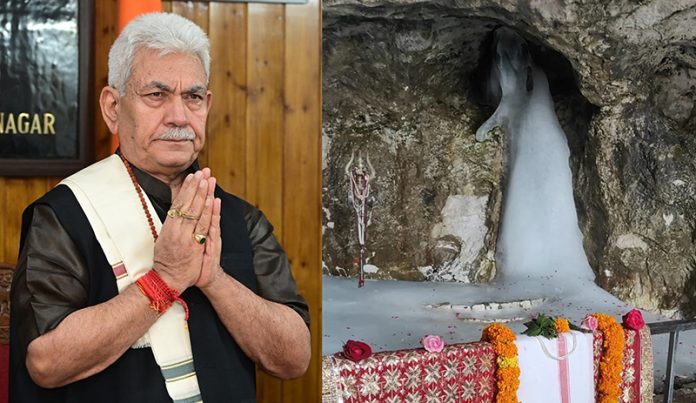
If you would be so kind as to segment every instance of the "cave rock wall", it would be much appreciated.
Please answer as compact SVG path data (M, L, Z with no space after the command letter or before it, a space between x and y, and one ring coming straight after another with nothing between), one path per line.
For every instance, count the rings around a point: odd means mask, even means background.
M352 276L356 275L357 237L345 167L354 151L367 152L376 171L369 202L371 214L367 228L368 278L476 282L488 282L496 276L494 256L505 170L505 133L498 133L491 142L475 143L474 132L493 110L480 96L481 72L491 31L501 25L512 27L525 36L535 50L535 59L547 72L559 119L569 139L576 204L586 252L600 286L641 307L677 316L696 313L696 40L696 5L694 1L413 1L364 1L328 0L324 2L324 118L323 131L324 227L324 270L326 274Z

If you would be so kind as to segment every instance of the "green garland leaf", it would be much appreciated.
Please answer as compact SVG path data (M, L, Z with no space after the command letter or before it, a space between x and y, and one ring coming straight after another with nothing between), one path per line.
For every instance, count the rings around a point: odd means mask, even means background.
M557 332L554 319L543 314L539 314L533 319L523 324L528 328L522 333L529 336L542 336L548 338L554 338L558 336Z

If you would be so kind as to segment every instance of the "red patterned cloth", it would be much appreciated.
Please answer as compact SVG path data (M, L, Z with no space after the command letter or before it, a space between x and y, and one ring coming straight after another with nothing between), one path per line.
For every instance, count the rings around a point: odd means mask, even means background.
M470 343L448 346L440 353L431 353L421 349L377 353L358 363L353 363L338 354L324 358L323 381L323 401L342 401L346 403L361 402L444 402L479 403L494 402L495 392L495 354L491 345L486 343Z
M652 403L653 399L653 373L652 348L649 328L645 326L639 331L625 329L624 369L622 375L622 394L619 400L620 403Z
M447 346L441 353L430 353L423 349L404 350L376 353L362 361L355 363L342 357L341 353L323 358L323 402L343 402L347 403L370 402L424 402L491 403L495 401L496 385L495 371L496 367L494 350L489 343L477 342ZM624 370L622 374L622 394L618 403L653 403L653 368L650 332L647 326L638 332L625 328ZM598 379L598 370L602 352L602 333L594 332L594 367L595 385Z
M653 362L651 338L649 328L646 326L639 331L624 328L625 344L621 388L622 392L619 398L619 403L653 403ZM602 335L598 332L594 332L594 356L595 384L597 384L599 374L598 372L599 364L602 354Z

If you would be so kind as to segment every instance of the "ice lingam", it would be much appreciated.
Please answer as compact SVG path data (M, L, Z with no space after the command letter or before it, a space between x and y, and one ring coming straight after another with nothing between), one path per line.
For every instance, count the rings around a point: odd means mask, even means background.
M569 149L566 137L556 116L547 78L543 70L535 65L525 40L511 29L502 26L494 32L494 53L486 89L487 97L498 101L497 110L476 131L476 141L488 141L498 128L502 133L507 156L501 220L496 249L496 264L498 272L495 282L504 287L535 289L542 280L558 291L568 285L578 287L596 287L593 283L594 275L588 263L582 244L582 235L578 226L572 187L572 176L569 164ZM441 308L449 308L462 313L461 319L507 321L519 319L521 314L545 302L548 295L503 302L484 302L465 305L441 304Z
M476 131L476 141L486 141L495 128L500 127L506 136L508 160L501 225L497 245L496 258L500 280L507 282L520 281L532 277L560 277L567 280L578 279L591 281L594 277L584 252L572 192L572 178L569 163L569 150L566 137L557 119L546 76L542 70L534 65L525 41L508 27L495 30L495 56L488 87L489 94L501 100L494 114Z

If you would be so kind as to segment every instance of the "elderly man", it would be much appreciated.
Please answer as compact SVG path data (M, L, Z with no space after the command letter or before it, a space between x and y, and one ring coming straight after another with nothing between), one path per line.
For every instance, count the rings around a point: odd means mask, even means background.
M293 378L305 373L310 357L309 317L306 303L298 293L286 257L272 233L272 227L257 209L218 188L209 168L199 169L195 159L204 145L206 120L213 96L207 89L210 62L208 38L198 26L174 14L146 14L130 23L112 46L109 56L109 86L102 90L100 102L103 117L111 132L120 135L120 152L75 174L27 208L24 215L20 257L12 288L11 361L11 398L13 402L255 402L254 362L268 373L281 378Z

